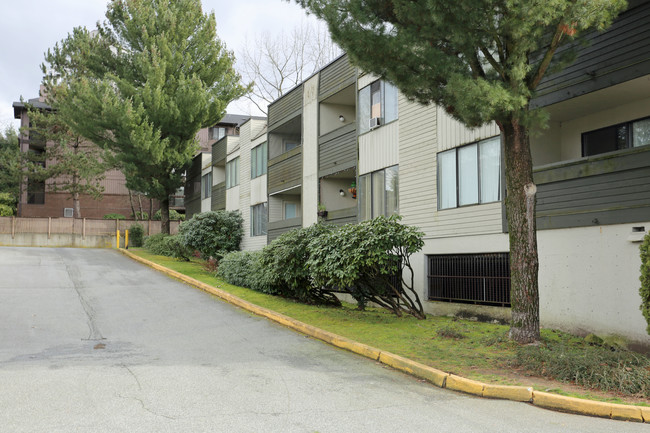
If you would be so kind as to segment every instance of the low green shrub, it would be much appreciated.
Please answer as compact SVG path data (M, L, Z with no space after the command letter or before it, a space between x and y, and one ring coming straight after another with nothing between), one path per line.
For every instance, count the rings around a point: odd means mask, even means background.
M153 254L176 258L182 260L188 261L191 256L191 251L183 243L178 235L171 236L163 233L160 233L149 236L144 239L144 248L148 251Z
M135 214L132 215L132 218L136 220L140 220L144 221L149 219L149 217L148 212L144 211L136 211Z
M322 224L315 224L309 227L297 229L284 233L264 248L260 260L260 265L266 270L269 284L267 290L271 293L294 299L307 304L324 304L340 306L340 302L334 293L327 289L325 285L314 283L309 265L310 251L308 247L311 243L317 244L323 235L329 233L333 230L330 226Z
M16 201L16 197L11 194L12 193L0 193L0 216L13 216L16 211L17 202Z
M563 342L547 341L538 346L521 346L516 349L515 365L546 378L572 383L585 387L599 389L605 391L613 391L646 398L650 398L650 359L640 354L625 350L619 350L609 347L591 345L585 342L581 344L570 344Z
M361 310L369 301L388 309L399 316L406 312L419 319L425 318L423 306L414 287L414 272L410 263L410 256L420 250L423 245L423 233L414 227L400 224L400 216L379 217L356 224L348 224L335 231L324 232L320 237L309 244L309 259L308 264L315 286L337 288L347 291L356 299Z
M260 263L261 251L235 251L227 254L222 258L219 264L217 275L229 283L235 285L248 288L265 293L274 294L279 294L274 292L272 287L269 283L269 278L267 270Z
M136 247L143 247L144 232L144 228L139 224L132 224L129 228L129 242L131 246Z
M650 233L646 234L642 243L640 246L640 256L641 260L640 275L641 286L639 292L642 301L640 308L645 319L648 325L646 331L650 336Z
M213 258L219 260L228 252L238 250L243 234L243 219L238 211L213 211L211 212L205 212L194 215L191 219L182 223L179 227L179 233L185 245L190 249L199 251L201 255L204 259Z
M169 209L169 217L170 221L185 221L185 214L182 214L173 209ZM158 211L154 213L153 220L160 221L161 219L161 210L159 209Z
M4 217L13 216L14 214L14 210L13 208L9 206L4 204L0 204L0 217Z
M111 219L115 220L115 219L119 220L123 220L127 218L123 215L118 213L108 213L110 214L105 214L103 217L103 219Z

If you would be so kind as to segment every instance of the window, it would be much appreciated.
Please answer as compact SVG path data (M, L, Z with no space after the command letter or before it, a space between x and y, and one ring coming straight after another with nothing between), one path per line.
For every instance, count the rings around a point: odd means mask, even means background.
M218 140L222 138L226 135L226 128L222 127L212 127L210 128L209 129L209 139L214 140Z
M212 174L211 172L207 174L202 176L201 183L202 195L202 199L206 199L210 197L211 197L212 183Z
M582 156L590 156L623 149L642 146L650 144L650 118L642 119L611 126L588 132L582 134Z
M510 306L510 280L509 253L486 253L482 254L432 255L427 256L428 268L428 299L430 300L487 305Z
M239 185L239 157L238 157L226 163L226 189Z
M285 141L284 144L284 151L287 152L296 148L300 146L300 143L296 141Z
M251 207L251 221L250 225L251 231L251 236L259 236L267 234L267 203L262 203Z
M288 202L284 202L284 219L289 219L298 217L298 208L297 203Z
M251 150L251 178L255 178L267 173L267 169L268 151L267 143L265 142Z
M359 106L358 110L359 128L359 133L363 133L369 131L372 123L373 127L388 123L398 118L398 93L397 88L390 83L382 80L378 80L360 90L359 93Z
M438 209L454 208L460 206L494 202L500 200L501 188L501 145L499 137L494 137L480 142L439 153L437 157L438 163L437 171L438 179Z
M358 190L359 204L360 208L359 212L361 220L371 219L380 215L389 216L393 214L397 214L399 210L399 185L398 166L393 166L388 168L364 175L359 177L359 186Z
M45 204L45 182L28 178L27 183L27 204ZM45 155L45 149L40 147L30 146L29 150L31 161L40 166L44 167L46 166ZM33 138L32 134L29 138Z

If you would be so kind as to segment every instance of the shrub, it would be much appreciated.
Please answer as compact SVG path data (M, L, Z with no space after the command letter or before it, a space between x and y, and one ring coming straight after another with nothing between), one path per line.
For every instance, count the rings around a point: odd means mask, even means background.
M0 193L0 216L14 216L16 209L16 198L12 194L8 193Z
M132 215L133 219L137 220L141 220L144 221L149 219L149 216L147 212L145 211L136 211L135 214Z
M226 254L220 261L217 275L222 278L227 282L234 285L250 288L265 293L274 294L269 282L268 272L260 263L261 251L256 251L252 252L246 251L237 251Z
M13 208L9 206L4 204L0 204L0 217L4 217L13 216L14 214L14 210Z
M426 317L418 295L413 286L414 273L410 263L410 256L421 249L423 245L423 233L415 228L400 224L400 216L380 217L357 224L348 224L336 231L327 232L309 244L310 258L308 263L315 284L319 286L340 288L347 291L357 300L360 308L370 301L390 310L398 316L406 312L421 320Z
M631 395L641 396L646 398L650 397L650 359L640 354L629 351L591 345L584 342L582 344L548 341L538 346L521 346L517 348L515 364L541 376L561 381L573 383L590 388L595 388L605 391L615 391Z
M116 213L108 213L110 214L105 214L103 217L103 219L112 219L123 220L127 218L124 215Z
M640 246L640 256L641 260L640 275L641 286L639 291L642 301L640 308L645 319L648 325L646 331L650 336L650 231L644 238L644 240Z
M170 221L185 221L185 214L182 214L173 209L169 209L169 217ZM153 220L160 221L161 219L161 210L159 209L158 211L154 213Z
M188 261L191 256L191 252L183 243L178 235L172 236L162 233L149 236L144 239L144 248L152 254L176 258L182 260Z
M340 302L334 293L326 289L324 285L314 283L308 263L310 251L307 246L311 243L318 244L319 240L323 235L332 232L332 227L321 224L315 224L309 227L292 230L283 234L264 248L261 255L260 264L266 271L269 285L269 292L295 299L301 302L312 304L326 304L339 306Z
M188 248L199 251L204 259L211 257L215 258L219 260L228 252L238 250L243 234L243 220L239 212L233 211L215 211L196 214L189 220L182 223L179 228L179 233L184 243Z
M129 243L134 247L142 247L144 235L144 231L143 227L139 224L132 224L129 228Z

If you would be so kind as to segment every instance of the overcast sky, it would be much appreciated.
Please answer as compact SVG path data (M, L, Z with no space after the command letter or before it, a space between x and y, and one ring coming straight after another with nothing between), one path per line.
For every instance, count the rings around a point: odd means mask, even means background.
M21 96L26 99L37 97L41 78L40 66L43 61L45 52L57 42L63 39L76 26L94 28L97 21L103 20L108 0L31 0L13 1L3 0L0 4L0 128L4 129L9 124L19 125L13 118L12 102L20 100ZM218 37L236 54L243 45L247 35L250 40L263 31L279 31L283 29L291 29L302 21L315 22L313 17L308 17L303 9L294 3L281 0L247 0L240 2L221 0L202 0L204 12L215 11ZM228 111L246 114L258 114L249 112L249 104L242 102L231 104Z

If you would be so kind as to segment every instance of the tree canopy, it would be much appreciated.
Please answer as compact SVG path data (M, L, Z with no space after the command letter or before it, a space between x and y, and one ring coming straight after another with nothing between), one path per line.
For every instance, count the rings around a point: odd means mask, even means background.
M559 47L589 30L606 28L626 5L625 0L556 0L540 1L518 0L295 0L327 23L333 40L347 52L352 62L366 72L373 73L394 83L406 97L424 104L434 103L444 108L449 114L469 127L474 127L494 120L501 130L506 171L506 208L510 246L512 322L510 336L518 342L533 342L539 340L538 260L535 221L536 187L533 181L529 136L530 127L544 126L544 113L540 110L530 110L530 102L539 83L549 72L559 70L573 60L572 51L556 56Z
M163 229L168 232L168 197L182 185L184 172L198 148L195 136L199 129L215 124L222 117L229 102L245 94L249 90L240 84L240 78L233 68L234 57L217 37L214 13L203 14L200 0L114 0L109 3L105 21L98 23L95 31L78 28L47 52L43 69L46 89L63 84L55 100L47 100L73 130L101 147L113 151L126 177L128 189L143 192L160 201L163 212Z

